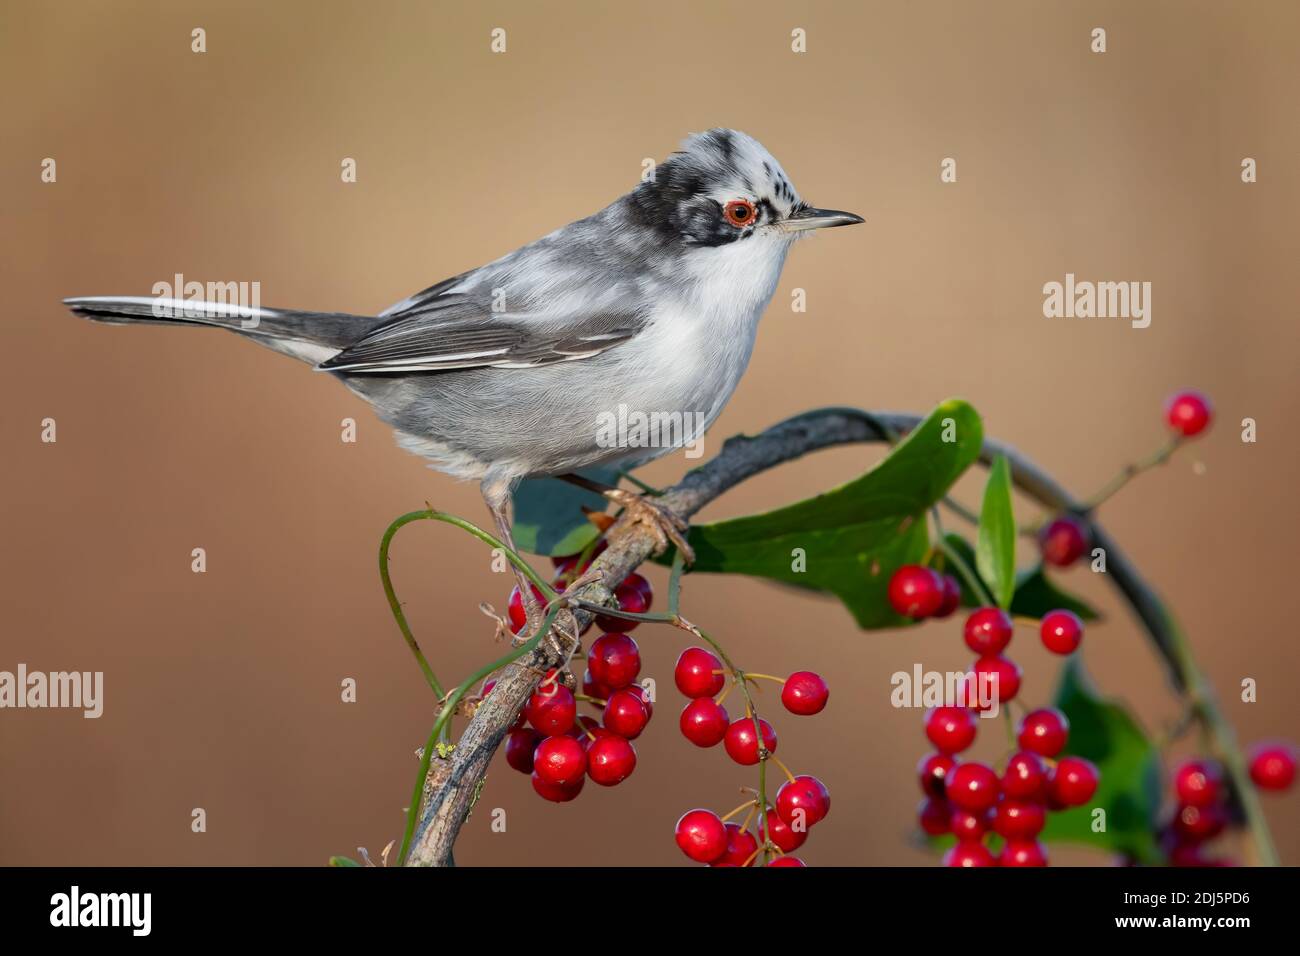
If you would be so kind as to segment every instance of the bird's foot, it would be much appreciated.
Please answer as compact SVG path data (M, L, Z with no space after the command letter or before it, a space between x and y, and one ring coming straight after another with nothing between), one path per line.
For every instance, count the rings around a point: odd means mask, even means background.
M678 548L686 564L693 564L695 556L685 536L689 530L689 523L672 511L641 494L624 489L615 488L604 492L605 496L623 509L621 520L642 524L649 528L656 541L655 553L660 554L666 550L670 542Z

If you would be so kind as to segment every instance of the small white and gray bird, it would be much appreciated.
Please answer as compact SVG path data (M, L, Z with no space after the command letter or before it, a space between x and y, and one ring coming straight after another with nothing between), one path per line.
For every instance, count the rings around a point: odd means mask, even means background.
M141 297L79 297L64 300L75 314L110 323L196 324L223 327L338 377L394 428L399 444L456 478L478 480L502 538L511 542L507 505L514 485L523 477L562 476L595 464L630 467L671 451L673 447L618 447L597 435L600 416L622 406L646 413L688 413L703 429L717 419L750 361L760 317L772 297L792 241L811 230L863 222L856 214L813 207L801 200L781 166L755 138L721 127L691 136L643 182L609 206L479 268L442 281L372 317ZM654 527L662 545L670 538L687 552L679 519L626 492L605 489L611 498Z

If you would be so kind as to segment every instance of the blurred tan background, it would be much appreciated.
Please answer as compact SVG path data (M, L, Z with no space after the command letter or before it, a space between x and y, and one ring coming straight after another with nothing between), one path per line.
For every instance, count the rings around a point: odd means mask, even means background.
M811 202L860 212L868 223L796 247L765 321L750 370L709 443L827 403L923 411L949 395L971 400L997 434L1085 494L1162 439L1161 400L1176 387L1196 386L1214 396L1220 420L1209 436L1105 507L1103 520L1175 607L1244 740L1296 734L1294 593L1297 309L1300 6L1286 2L759 3L42 3L5 0L0 10L2 253L5 274L0 669L105 671L105 716L91 721L69 711L0 711L0 864L317 864L397 837L434 704L389 615L374 562L386 522L426 501L486 523L477 489L435 474L398 448L367 408L328 377L219 331L97 327L64 313L63 295L143 294L170 277L261 282L263 304L369 313L599 208L635 184L643 157L663 158L687 132L723 124L749 131L773 151ZM966 666L958 620L903 632L858 633L840 606L747 580L690 579L685 606L753 670L817 669L831 679L831 707L816 719L777 718L782 758L828 782L835 809L801 853L812 864L922 864L931 858L911 843L922 714L888 706L892 671ZM628 784L551 806L501 761L457 849L461 864L680 864L671 825L690 806L730 807L753 775L679 737L670 667L683 642L643 626L636 634L662 697ZM438 674L451 684L498 652L476 603L503 603L510 584L475 543L446 528L407 528L394 546L394 581ZM1173 718L1174 702L1140 633L1097 576L1078 568L1064 580L1110 613L1085 639L1087 666L1154 729ZM1069 272L1082 279L1152 281L1153 325L1044 319L1041 286ZM806 496L861 472L880 450L854 447L817 456L754 480L709 509L706 519L738 515ZM1058 669L1027 632L1017 639L1027 702L1047 701ZM1293 796L1265 800L1283 860L1300 864L1300 808ZM667 484L685 469L680 457L657 463L645 477ZM1240 704L1235 690L1243 676L1259 680L1259 702ZM358 444L339 442L341 418L359 420ZM1237 422L1258 419L1259 443L1242 444ZM1088 51L1093 26L1108 30L1108 53ZM508 53L489 52L491 28L507 29ZM957 158L958 183L940 184L942 158ZM342 158L357 159L359 182L340 183ZM1239 181L1246 156L1259 161L1259 183ZM57 419L58 444L40 443L44 417ZM343 678L358 680L358 703L340 703ZM507 833L489 832L493 807L507 809ZM208 573L190 572L193 547L207 549ZM207 810L208 833L189 831L193 807ZM40 182L43 158L57 159L57 184ZM794 27L807 30L807 54L789 51ZM807 314L789 310L794 287L807 289ZM207 53L190 52L192 28L207 30ZM1104 855L1076 850L1058 861L1106 862Z

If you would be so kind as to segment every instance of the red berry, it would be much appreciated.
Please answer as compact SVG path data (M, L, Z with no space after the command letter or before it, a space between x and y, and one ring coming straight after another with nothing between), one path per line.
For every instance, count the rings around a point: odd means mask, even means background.
M999 792L998 778L990 768L981 763L971 762L958 765L948 776L945 782L945 791L948 801L955 807L974 812L983 812L993 806L997 799Z
M1174 788L1179 802L1184 805L1202 807L1216 803L1221 795L1222 775L1217 764L1212 761L1202 760L1191 760L1183 763L1175 771L1173 778Z
M1048 864L1046 852L1042 845L1035 839L1009 840L1004 847L999 859L999 864L1004 867L1042 867Z
M984 607L976 610L967 619L964 626L964 639L967 646L978 655L986 656L999 654L1011 640L1013 632L1013 622L1008 613L1000 608L992 607Z
M1088 760L1071 755L1060 759L1051 775L1049 782L1049 794L1054 800L1067 807L1081 806L1091 799L1095 792L1099 781L1099 774L1096 767Z
M650 718L649 712L643 700L643 692L638 695L639 688L624 688L615 691L609 696L603 714L602 722L607 729L616 734L629 740L634 739L643 731Z
M722 866L729 865L739 867L745 866L755 855L759 845L757 840L750 831L742 829L738 824L728 822L725 826L727 835L726 848L722 856L709 865L716 866Z
M634 747L624 738L609 732L590 742L587 748L587 773L594 782L602 786L613 786L621 782L631 775L636 765L636 753Z
M1009 760L1000 782L1002 791L1008 798L1023 800L1040 800L1045 794L1047 771L1040 757L1032 752L1020 751L1013 755Z
M513 729L508 736L505 749L505 755L507 763L510 767L522 773L529 774L533 772L534 766L534 753L539 743L544 739L541 734L531 728Z
M778 791L775 805L777 813L784 821L792 826L799 826L801 821L804 828L810 828L828 815L830 807L830 796L825 786L816 778L809 775L798 775L792 780L785 782Z
M943 865L947 867L991 867L997 865L997 861L982 843L974 841L964 841L958 843L947 851L943 858Z
M1262 789L1282 791L1288 789L1294 781L1296 768L1296 761L1293 748L1286 744L1267 744L1259 746L1253 751L1250 762L1250 775L1255 784Z
M584 671L582 682L582 693L586 696L606 701L613 689L597 681L589 668Z
M727 753L736 762L743 765L753 765L759 762L759 748L754 726L754 717L742 717L731 723L724 736L724 745ZM777 739L774 730L766 720L760 718L758 722L761 730L763 747L768 753L773 753L777 746Z
M703 863L710 863L722 856L727 850L727 831L718 815L709 810L694 809L683 815L677 822L675 829L675 838L678 846L692 860Z
M592 643L588 657L588 668L595 681L613 690L627 686L634 681L640 672L641 662L638 645L631 637L623 633L606 633Z
M1083 525L1073 517L1064 515L1056 518L1041 530L1039 536L1039 544L1043 559L1049 564L1061 567L1066 567L1074 563L1087 550L1087 538Z
M766 864L766 867L790 867L803 868L807 865L799 858L788 856L779 856Z
M631 613L645 614L651 606L653 593L650 583L641 575L634 572L626 577L613 592L620 610ZM598 615L595 619L595 625L606 632L627 632L638 626L640 622L618 618L608 615Z
M943 605L944 585L941 576L931 569L918 565L903 565L893 575L888 586L888 598L895 611L900 615L918 620L935 615Z
M1018 732L1018 744L1022 750L1026 750L1044 757L1054 757L1062 751L1068 739L1069 723L1063 713L1055 709L1048 708L1032 711L1020 721Z
M539 743L534 755L534 772L544 782L555 786L566 787L572 786L587 771L587 753L577 740L568 735L546 737Z
M962 809L954 809L951 814L949 827L951 832L960 841L980 839L988 829L990 816L988 811L974 812Z
M942 598L940 606L933 616L940 619L946 618L952 615L960 605L961 599L961 586L957 579L951 575L942 575Z
M724 740L729 724L729 718L725 709L710 697L702 697L689 702L682 712L679 724L683 736L698 747L712 747Z
M1194 391L1185 391L1174 395L1166 402L1165 415L1169 427L1186 438L1194 437L1206 429L1212 421L1213 411L1209 399L1201 393Z
M547 736L556 736L565 734L572 728L576 715L576 703L571 691L551 678L547 678L532 694L524 710L525 715L534 728Z
M829 688L825 681L817 674L809 671L799 671L790 675L783 684L781 698L783 704L790 713L801 715L814 715L825 708L829 696Z
M993 821L993 827L996 832L1007 840L1014 840L1035 838L1045 825L1045 811L1040 803L1012 799L1002 801L998 804Z
M534 789L543 798L553 802L567 802L576 798L584 787L585 777L579 777L575 783L566 786L550 783L541 778L535 770L531 776L531 782Z
M928 796L939 798L944 798L944 786L946 777L956 765L956 760L950 754L934 753L923 757L917 768L922 791Z
M928 798L922 802L918 812L919 823L924 832L932 836L949 833L951 810L946 801L932 798Z
M975 719L967 708L943 706L929 710L925 717L925 733L936 749L943 753L953 754L961 752L971 745L976 735Z
M527 617L521 591L517 585L511 591L508 602L508 616L512 633L519 634L527 623ZM540 606L545 606L547 600L539 589L534 584L531 589Z
M1180 806L1173 821L1173 830L1181 840L1187 843L1200 843L1213 838L1221 833L1227 824L1226 815L1220 807L1212 805L1203 807L1191 806Z
M972 674L975 679L973 690L980 705L977 709L988 709L995 702L1004 703L1014 698L1018 692L1021 681L1021 668L1009 659L1001 656L980 657L972 667Z
M1045 647L1051 652L1062 655L1072 654L1078 647L1083 637L1083 622L1077 615L1068 610L1053 610L1043 617L1040 626L1040 636Z
M796 829L784 821L774 809L769 808L764 818L764 828L773 843L785 853L789 853L803 845L806 841L808 833L806 825Z
M691 698L697 698L716 695L725 684L725 677L722 672L722 664L714 654L700 647L689 647L679 657L674 670L674 679L677 687L682 694Z

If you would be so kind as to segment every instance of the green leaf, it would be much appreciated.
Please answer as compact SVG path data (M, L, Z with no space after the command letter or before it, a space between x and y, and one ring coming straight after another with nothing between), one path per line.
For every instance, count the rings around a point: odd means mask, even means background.
M523 480L514 492L512 533L518 550L535 554L561 556L578 553L600 533L586 517L582 510L583 506L599 511L603 511L608 502L603 496L554 478L537 478ZM611 468L591 468L578 473L584 477L606 485L616 485L619 472Z
M1012 600L1010 609L1013 614L1038 619L1053 610L1064 609L1072 611L1084 620L1095 620L1100 616L1094 608L1082 600L1059 589L1046 575L1041 566L1023 571L1017 577L1015 594Z
M979 574L990 586L991 593L1001 608L1009 607L1015 588L1015 549L1016 527L1012 507L1010 469L1004 456L998 455L990 470L985 489L977 538L976 557Z
M1047 841L1088 844L1128 855L1145 864L1161 860L1154 832L1160 801L1159 753L1126 708L1117 703L1100 699L1087 677L1076 655L1064 666L1054 705L1065 713L1071 725L1065 753L1086 758L1096 764L1101 774L1097 792L1087 805L1050 814L1041 838ZM1105 808L1105 832L1093 831L1093 810L1098 807Z
M690 540L697 557L691 571L747 574L837 595L862 628L895 627L910 622L894 613L885 596L889 579L900 565L922 561L929 547L925 513L978 456L982 442L982 424L975 410L964 401L950 400L940 405L876 466L862 476L828 492L767 513L692 527ZM802 550L806 567L797 571L797 548Z
M360 867L361 864L350 858L343 856L333 856L329 858L328 866L333 867L345 868L350 867Z

